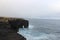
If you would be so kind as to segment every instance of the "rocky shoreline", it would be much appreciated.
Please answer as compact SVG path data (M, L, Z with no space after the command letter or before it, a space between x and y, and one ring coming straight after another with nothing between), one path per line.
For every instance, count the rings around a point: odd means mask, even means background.
M19 28L23 28L24 25L24 28L28 28L29 24L29 21L21 18L16 18L4 17L0 17L0 40L26 40L26 38L22 36L22 35L17 33Z
M24 38L21 34L19 34L14 30L10 28L10 26L5 23L0 23L0 40L26 40L25 36Z

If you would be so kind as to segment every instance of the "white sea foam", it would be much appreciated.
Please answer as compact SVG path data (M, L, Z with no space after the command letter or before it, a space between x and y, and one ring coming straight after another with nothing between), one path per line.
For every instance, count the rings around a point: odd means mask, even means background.
M32 33L25 30L23 33L21 30L20 34L22 34L25 38L26 36L27 40L59 40L57 36L53 34L46 34L42 33L44 34L37 36L33 36L30 34ZM37 33L36 32L36 34L37 34Z
M33 25L29 25L29 29L20 29L19 34L20 34L27 38L27 40L60 40L60 38L58 38L58 36L54 34L50 34L52 33L48 34L45 33L39 32L39 35L38 32L34 31L34 34L32 31L34 30L30 30L34 28L34 26ZM38 36L36 36L37 33Z
M33 29L35 27L33 25L29 25L29 29Z

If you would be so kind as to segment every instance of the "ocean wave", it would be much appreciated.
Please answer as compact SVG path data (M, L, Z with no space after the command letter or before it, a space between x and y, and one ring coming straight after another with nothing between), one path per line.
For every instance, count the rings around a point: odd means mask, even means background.
M18 33L22 35L28 39L26 40L60 40L60 37L57 37L59 36L53 33L48 34L43 32L38 32L34 30L31 30L35 27L33 25L29 25L29 29L23 28L25 29L20 29L20 31ZM48 32L48 31L47 30L47 32Z

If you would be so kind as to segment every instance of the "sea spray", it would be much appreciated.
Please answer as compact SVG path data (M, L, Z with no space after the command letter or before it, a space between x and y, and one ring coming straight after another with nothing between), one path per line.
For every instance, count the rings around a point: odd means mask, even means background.
M29 25L29 28L25 28L19 29L19 32L17 32L27 38L27 40L59 40L58 36L54 34L50 34L52 33L48 34L43 32L39 32L39 30L37 28L38 31L35 30L33 25ZM47 30L47 32L48 32L48 31Z

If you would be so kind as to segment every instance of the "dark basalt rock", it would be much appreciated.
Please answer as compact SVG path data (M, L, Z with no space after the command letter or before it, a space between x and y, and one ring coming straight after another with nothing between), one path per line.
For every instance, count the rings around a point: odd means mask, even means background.
M12 26L16 28L15 26L20 27L18 28L23 28L24 25L24 28L28 28L29 24L28 20L20 19L16 19L14 20L8 20L9 24Z
M11 27L11 29L16 31L17 33L18 31L19 28L23 28L24 25L24 28L28 28L29 24L28 20L18 19L14 19L16 20L8 20L8 22Z
M10 25L11 29L15 30L17 32L19 28L28 28L29 24L29 21L22 18L10 18L12 17L8 18L4 17L0 17L0 22L6 23Z
M7 17L9 18L4 17L0 17L0 22L4 22L9 23L12 28L13 25L13 28L23 28L24 25L24 28L28 28L29 25L29 21L22 18L15 18Z
M8 22L4 22L6 21L2 22L0 20L0 40L26 40L26 38L22 36L22 35L17 33L19 28L20 25L20 27L24 25L26 28L29 28L25 26L29 26L27 24L29 23L25 20L18 20L20 21L14 20L9 20ZM11 22L11 23L10 24L10 22ZM25 23L26 23L26 24L25 25ZM16 25L15 26L15 24L16 24ZM12 27L12 25L13 25L13 26Z
M6 23L0 23L0 40L26 40L26 38L16 32L16 31L11 29L11 27L9 26L9 24L8 25ZM8 26L9 26L9 27Z

